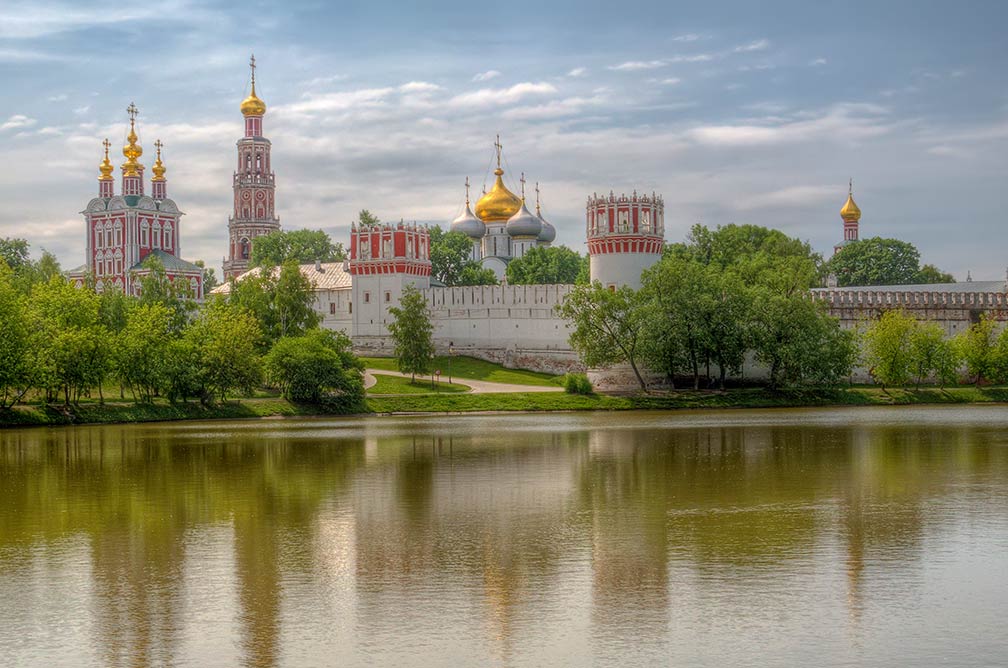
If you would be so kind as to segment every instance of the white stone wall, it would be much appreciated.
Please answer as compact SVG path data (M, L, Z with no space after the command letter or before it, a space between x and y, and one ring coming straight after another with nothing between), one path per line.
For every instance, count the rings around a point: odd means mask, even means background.
M315 290L314 310L321 318L320 324L323 328L335 331L340 331L352 337L351 290L345 289L319 289Z
M641 287L641 275L644 270L652 266L661 258L661 254L643 253L620 253L591 254L590 259L590 272L591 280L601 282L603 286L617 288L628 286L636 290Z

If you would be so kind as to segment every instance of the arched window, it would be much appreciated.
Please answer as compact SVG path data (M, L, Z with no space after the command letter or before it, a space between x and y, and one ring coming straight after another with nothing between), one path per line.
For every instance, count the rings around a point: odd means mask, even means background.
M120 221L116 221L114 225L114 240L115 246L120 247L122 244L122 224Z
M112 230L111 223L107 222L106 221L104 229L105 237L105 241L104 245L107 247L111 247L113 244Z
M256 158L256 170L258 173L261 169L262 165L262 155L257 153Z
M161 247L161 227L159 223L155 222L152 226L151 230L152 232L152 247L156 249Z
M624 233L629 231L629 212L625 211L619 211L618 214L618 228L619 232Z
M250 245L248 238L243 238L240 242L240 253L241 259L245 260L249 259Z
M94 229L94 248L97 249L102 247L103 238L100 225L97 225Z
M250 154L246 154L246 172L251 172L251 156Z
M149 244L149 225L147 221L143 221L140 226L140 245L143 247L147 247Z
M163 246L165 250L172 250L173 244L173 228L171 224L166 222L164 228L164 241Z
M645 233L650 232L650 212L646 210L642 210L640 214L640 231Z

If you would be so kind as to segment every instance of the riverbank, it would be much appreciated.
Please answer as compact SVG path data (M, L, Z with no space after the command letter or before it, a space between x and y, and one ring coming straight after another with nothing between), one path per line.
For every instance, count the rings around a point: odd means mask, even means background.
M833 406L881 406L935 404L979 404L1008 403L1008 387L968 387L883 390L874 386L833 389L770 390L763 388L748 388L725 391L682 391L644 395L578 395L537 392L497 394L422 394L368 397L363 405L351 414L364 414L585 411L590 410L645 410L826 407ZM126 402L90 403L68 409L35 405L0 411L0 426L6 427L78 424L104 424L207 419L225 419L339 415L348 414L321 406L295 403L273 397L243 399L207 407L197 403L175 404L160 401L149 405Z

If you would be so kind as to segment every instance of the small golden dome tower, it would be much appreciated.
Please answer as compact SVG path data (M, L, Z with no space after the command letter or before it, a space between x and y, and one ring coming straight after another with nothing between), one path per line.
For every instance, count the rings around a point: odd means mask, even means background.
M137 143L139 138L135 130L135 120L138 110L132 102L127 109L130 117L130 130L127 137L127 141L122 150L123 154L127 160L122 164L123 176L133 177L138 176L142 167L137 159L144 153L142 147Z
M475 207L475 215L484 222L505 222L516 214L522 207L522 200L506 188L502 180L503 171L501 167L501 146L498 135L495 143L497 158L497 167L494 172L495 176L495 181L491 189L478 200Z
M858 222L861 216L861 211L854 201L852 195L852 179L849 184L849 193L846 201L840 212L842 219L846 222Z
M255 84L255 59L253 54L250 59L251 77L251 91L249 96L243 100L240 106L241 113L246 117L253 116L263 116L267 108L265 102L256 95Z
M109 158L109 149L111 145L110 141L106 138L103 142L104 150L104 157L99 166L100 175L99 178L100 181L109 181L113 180L112 174L114 167Z
M156 156L156 160L151 169L153 174L152 181L164 181L166 169L162 161L161 156L162 143L159 139L155 141L155 146L157 151Z

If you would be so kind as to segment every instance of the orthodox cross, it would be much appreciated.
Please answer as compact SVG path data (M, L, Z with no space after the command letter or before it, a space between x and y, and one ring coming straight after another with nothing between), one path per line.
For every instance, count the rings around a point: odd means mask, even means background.
M521 176L519 180L520 180L521 186L522 199L524 202L525 196L525 186L526 180L524 176L524 172L521 172Z
M849 181L849 195L852 196L852 177Z
M467 176L465 181L466 197L466 203L468 207L470 200L470 184L469 177Z
M255 63L254 52L250 58L251 77L251 81L254 86L255 80L255 70L256 66Z
M154 143L155 148L156 146L157 154L157 159L160 160L161 156L161 149L163 145L163 144L160 139L157 139Z
M540 206L540 195L539 182L535 182L536 201L536 205L537 213L539 212Z
M105 158L108 159L108 157L109 149L111 145L111 144L107 137L102 143L104 147L105 151Z
M499 134L496 134L496 140L494 144L496 149L497 167L500 168L501 164L501 156L502 146L499 140Z
M138 114L138 110L132 101L127 110L130 117L131 125L135 120L135 119Z

